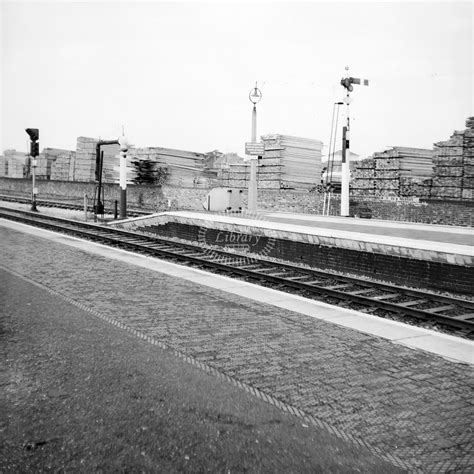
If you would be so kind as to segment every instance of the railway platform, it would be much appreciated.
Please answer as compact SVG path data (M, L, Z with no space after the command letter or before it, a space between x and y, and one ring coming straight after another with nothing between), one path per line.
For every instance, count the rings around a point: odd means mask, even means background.
M204 212L175 211L116 222L111 225L127 229L149 230L167 236L179 237L209 245L224 246L326 269L390 281L401 285L423 287L432 290L449 290L462 293L471 293L474 286L474 228L349 218L315 216L300 214L261 212L252 215L203 213Z
M148 360L159 370L163 355L151 352L164 350L167 356L180 360L184 366L174 369L172 380L192 380L185 367L193 367L217 384L207 400L222 417L230 407L222 404L221 394L232 388L237 399L245 393L246 405L239 402L233 406L264 406L290 417L298 427L296 439L313 442L314 450L305 451L317 463L324 450L337 446L331 453L333 464L318 465L323 470L337 469L340 461L356 470L386 472L387 468L426 472L471 471L474 467L472 422L474 415L472 396L474 367L472 342L391 321L377 320L372 316L311 301L204 272L11 222L0 221L1 272L35 287L30 300L8 292L9 285L2 284L2 297L7 302L34 305L38 289L58 299L65 318L89 328L90 338L103 345L101 353L121 346L124 332L136 338L137 351L146 346ZM285 440L280 445L289 455L301 449ZM274 458L273 472L289 472L287 467ZM311 472L317 464L309 463L301 470L295 465L293 472ZM203 445L199 444L187 451L188 463ZM79 385L75 397L88 396L86 387ZM125 375L131 361L120 358ZM80 371L82 366L75 367L72 356L70 374ZM354 450L354 465L345 455ZM69 345L74 348L74 333L70 333ZM366 453L367 465L359 464ZM182 411L191 408L183 401ZM45 339L42 349L51 347ZM231 457L235 450L222 453ZM45 305L42 318L49 313ZM35 331L29 337L34 344ZM235 449L247 449L238 444Z

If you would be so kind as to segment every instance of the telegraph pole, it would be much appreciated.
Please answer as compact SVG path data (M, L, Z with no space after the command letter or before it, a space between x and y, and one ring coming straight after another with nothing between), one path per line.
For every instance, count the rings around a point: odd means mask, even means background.
M344 102L346 105L346 114L347 120L346 124L343 128L342 147L341 179L341 216L346 217L350 215L349 210L349 193L350 171L350 111L349 107L351 102L350 92L353 92L353 84L361 85L361 78L346 77L341 79L341 84L346 90L346 95L344 98ZM362 79L363 85L368 86L370 82L366 79ZM346 66L346 73L347 75L350 67Z

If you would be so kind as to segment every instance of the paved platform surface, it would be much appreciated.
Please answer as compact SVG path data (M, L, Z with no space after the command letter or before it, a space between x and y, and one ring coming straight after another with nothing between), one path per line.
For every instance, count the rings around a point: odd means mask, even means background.
M64 296L65 300L132 331L150 342L170 347L183 359L252 393L258 398L291 413L317 428L364 448L400 468L433 472L474 470L472 421L473 417L472 393L474 374L472 365L451 362L441 357L305 315L146 269L88 252L86 247L79 249L3 227L0 240L1 265L9 271L25 276Z
M187 472L270 472L274 473L337 472L402 472L363 447L339 438L323 429L318 429L241 389L174 356L173 352L164 350L85 311L38 285L0 269L2 367L6 374L2 387L2 409L0 413L0 473L46 472L146 472L164 473Z
M474 229L466 227L437 225L370 219L331 217L315 216L304 214L280 213L272 213L262 212L262 216L269 221L294 225L307 226L314 228L330 229L348 231L358 233L367 233L377 235L388 236L394 238L404 238L425 241L464 245L474 245Z

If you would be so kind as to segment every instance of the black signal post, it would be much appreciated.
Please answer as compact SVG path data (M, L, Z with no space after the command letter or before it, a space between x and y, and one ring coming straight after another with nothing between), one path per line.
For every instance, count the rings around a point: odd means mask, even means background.
M37 157L39 154L39 130L35 128L28 128L24 131L29 135L30 139L30 151L32 170L33 168L32 177L32 198L31 211L38 212L36 202L37 189L35 185L35 171L37 164Z

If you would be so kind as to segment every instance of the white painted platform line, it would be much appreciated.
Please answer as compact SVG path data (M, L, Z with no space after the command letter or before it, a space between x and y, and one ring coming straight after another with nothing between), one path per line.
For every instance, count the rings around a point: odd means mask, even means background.
M337 307L249 283L168 262L151 257L141 255L68 236L10 221L0 218L0 227L6 227L60 243L92 253L176 277L191 281L223 291L323 320L345 327L389 340L394 343L430 352L456 362L474 364L474 342L422 328L415 327L398 322L384 319L349 309Z
M466 227L431 224L392 221L388 221L377 219L369 219L369 220L331 216L331 217L302 214L301 215L290 213L280 213L282 212L272 213L262 212L261 214L265 216L312 222L323 222L352 223L361 226L373 227L394 228L422 230L425 229L431 232L448 233L466 235L470 235L474 237L474 229Z

